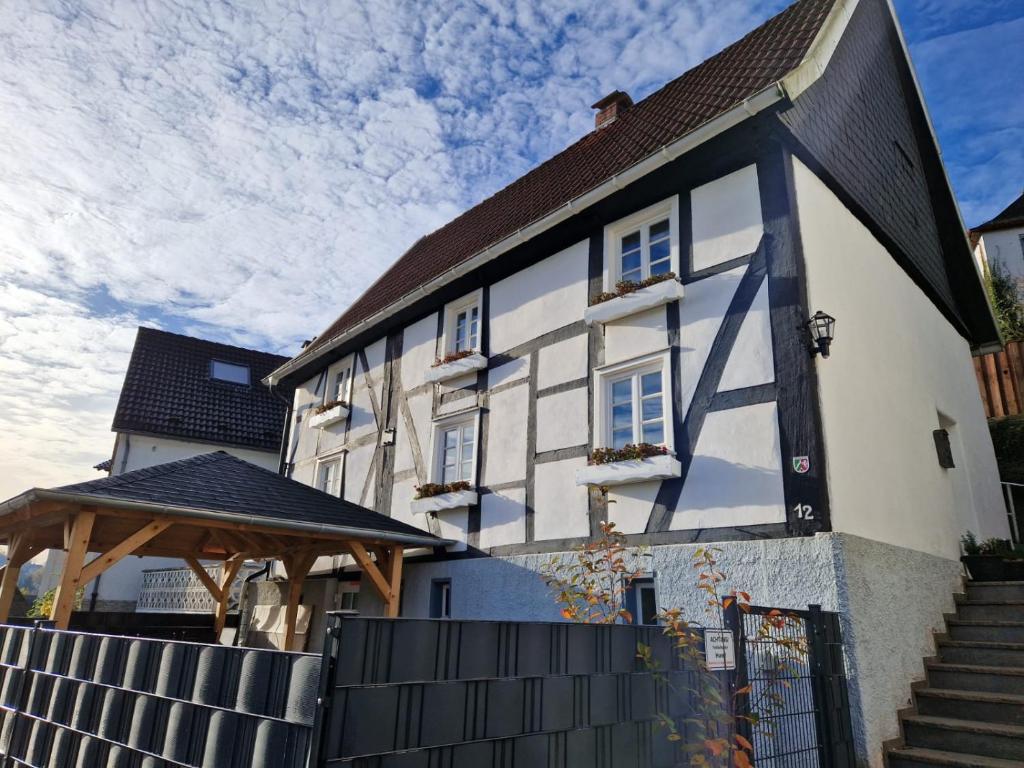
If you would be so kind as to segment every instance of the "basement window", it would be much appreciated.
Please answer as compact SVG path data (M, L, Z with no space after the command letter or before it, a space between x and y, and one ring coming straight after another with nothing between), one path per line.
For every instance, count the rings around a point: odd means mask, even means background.
M434 579L431 585L430 608L430 618L451 619L451 579Z
M657 616L658 612L654 580L650 578L638 578L631 583L625 595L625 606L632 616L632 623L638 625L658 625Z
M249 385L250 381L250 375L249 366L231 363L218 360L211 360L211 379L237 384Z

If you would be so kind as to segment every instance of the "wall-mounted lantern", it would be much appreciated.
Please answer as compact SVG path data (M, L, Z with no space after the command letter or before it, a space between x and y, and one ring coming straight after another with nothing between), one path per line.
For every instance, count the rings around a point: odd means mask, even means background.
M821 311L817 311L807 322L806 326L811 342L810 350L812 357L820 353L824 359L829 357L830 346L834 338L835 318Z

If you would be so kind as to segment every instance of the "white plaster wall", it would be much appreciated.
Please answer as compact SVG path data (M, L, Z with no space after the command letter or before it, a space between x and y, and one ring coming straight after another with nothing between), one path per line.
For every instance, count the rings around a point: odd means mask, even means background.
M767 277L763 282L740 328L728 361L722 375L718 390L722 392L774 382L774 364L770 317L768 282Z
M142 435L123 435L119 435L117 452L114 457L112 474L116 475L125 472L149 467L164 463L181 460L204 454L221 451L276 473L279 465L279 455L277 451L264 451Z
M524 384L489 395L489 419L485 458L482 474L482 484L491 485L526 480L527 431L527 420L529 400L529 388Z
M403 332L403 344L401 360L401 372L402 386L407 391L418 387L426 382L425 375L435 361L436 355L438 313L435 312L405 328Z
M490 286L490 346L492 354L503 352L538 336L581 319L588 302L588 242L583 241Z
M424 475L420 480L427 483L429 476L429 462L431 453L432 395L427 391L414 395L407 395L407 402L415 433L415 440L418 444L423 464L422 468ZM412 449L414 437L404 417L400 415L396 432L396 453L394 471L399 472L416 469Z
M364 373L364 369L357 356L353 372L352 405L349 437L350 441L377 431L377 425L367 378L371 382L378 406L381 402L386 339L381 339L365 349L366 358L369 368L369 377Z
M586 487L575 486L575 471L586 465L586 458L579 458L538 464L535 467L534 535L536 540L573 538L589 536L588 492Z
M998 260L1007 270L1010 274L1020 280L1024 280L1024 248L1022 248L1021 238L1024 234L1024 227L983 233L981 238L984 254L990 264Z
M661 481L648 481L650 482L635 483L609 488L607 514L608 521L615 523L617 531L626 534L636 534L645 532L655 500L661 486Z
M752 165L691 190L691 205L693 232L693 269L697 271L754 252L763 233L763 221L761 211L756 166Z
M497 546L521 543L525 541L525 488L514 488L483 495L480 500L481 514L480 549L486 549Z
M770 402L708 413L694 452L689 473L670 525L672 530L682 530L784 522L786 518L776 403Z
M663 306L605 324L605 364L612 364L629 360L664 349L668 346L667 327L667 309Z
M811 310L824 310L838 318L831 357L817 362L833 529L950 558L958 558L960 535L969 528L982 538L1009 535L992 445L978 392L968 345L873 237L808 168L794 160L796 188ZM938 411L956 421L953 438L962 445L955 469L945 470L938 465L932 433L939 425ZM969 505L956 505L957 494L971 500Z
M522 356L502 365L493 368L488 371L488 386L490 390L506 384L527 379L530 374L530 356Z
M586 377L588 373L588 335L582 334L542 348L538 354L538 363L537 382L538 390Z
M744 266L687 285L685 299L679 303L680 323L679 333L680 355L681 405L683 416L688 410L712 346L726 313L746 269Z
M348 450L345 460L345 477L343 498L348 501L372 508L375 494L373 480L370 481L366 498L360 499L366 478L371 469L375 472L375 467L371 467L376 449L374 442Z
M536 447L539 452L587 444L589 436L588 407L588 389L581 387L537 398L537 439Z

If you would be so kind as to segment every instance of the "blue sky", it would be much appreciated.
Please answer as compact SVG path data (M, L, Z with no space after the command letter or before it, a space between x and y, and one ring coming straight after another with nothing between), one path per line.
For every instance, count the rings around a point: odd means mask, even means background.
M301 339L317 333L414 241L590 130L593 101L618 87L642 97L748 31L786 4L784 0L502 0L370 0L234 2L35 0L0 5L0 102L5 128L0 134L0 434L0 499L33 485L48 485L96 476L90 466L110 455L109 426L137 325L143 324L291 354ZM966 222L976 224L1003 208L1024 186L1024 45L1024 4L1019 0L896 0Z

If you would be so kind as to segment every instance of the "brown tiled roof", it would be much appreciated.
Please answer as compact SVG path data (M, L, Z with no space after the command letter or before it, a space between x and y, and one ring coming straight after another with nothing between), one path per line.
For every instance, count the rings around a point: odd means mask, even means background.
M973 229L974 233L1024 226L1024 192L1017 199L995 217Z
M287 361L287 357L232 346L140 326L122 388L112 427L114 431L131 431L182 439L267 450L279 450L286 412L286 404L261 383L261 379ZM248 386L211 379L211 364L213 360L247 366L250 374ZM290 399L291 390L281 390L282 397Z
M298 357L315 352L319 347L443 273L594 188L784 77L801 63L835 0L800 0L752 32L635 105L606 127L596 130L433 233L419 240Z

